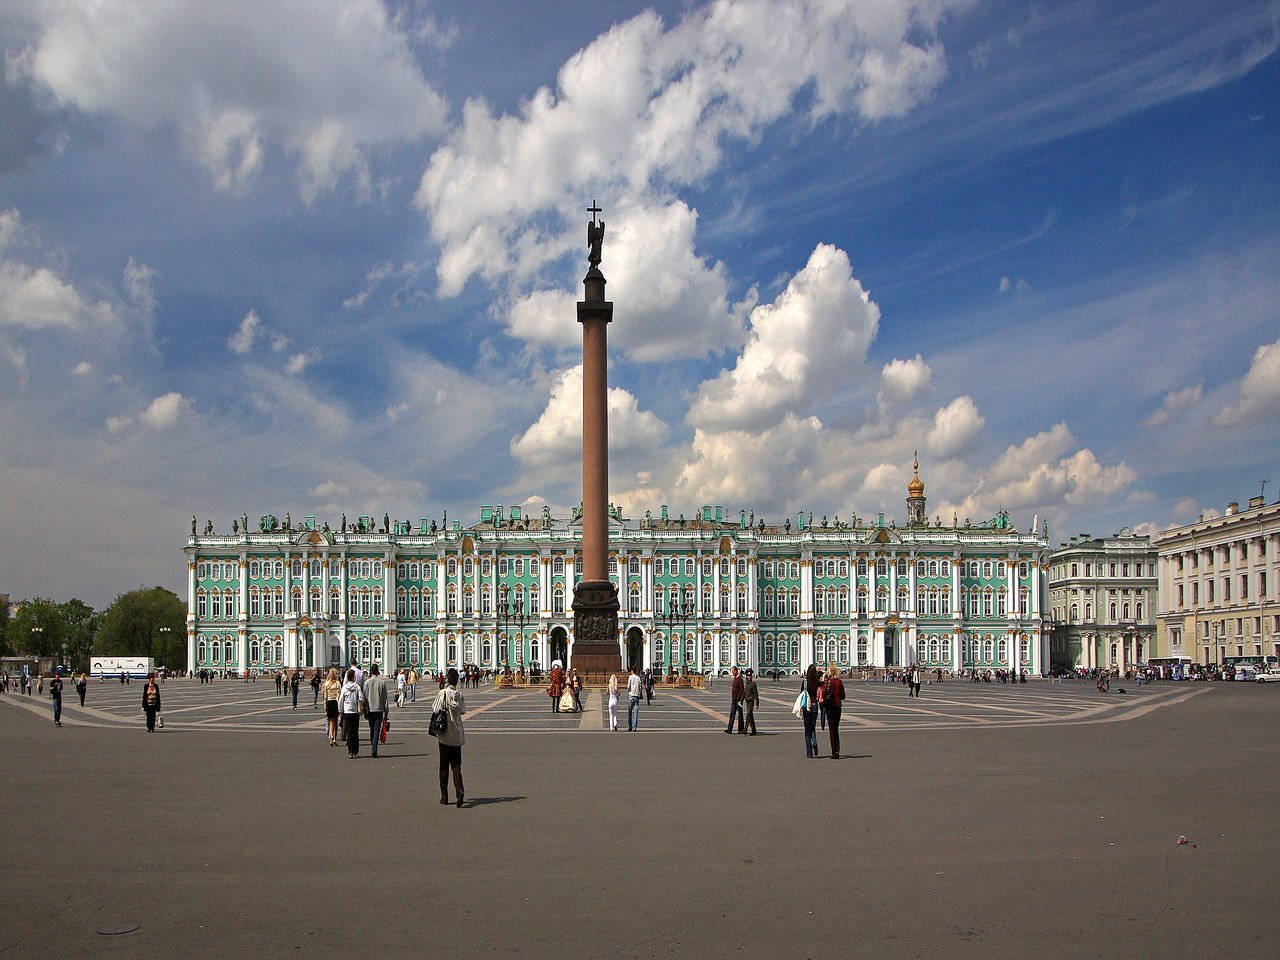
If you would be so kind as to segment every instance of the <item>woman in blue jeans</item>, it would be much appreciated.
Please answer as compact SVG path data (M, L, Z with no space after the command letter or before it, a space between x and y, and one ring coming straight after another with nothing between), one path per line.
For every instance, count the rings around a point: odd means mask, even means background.
M803 678L803 685L807 695L807 705L802 713L807 758L818 758L818 750L816 729L818 714L817 692L820 685L820 674L815 664L810 664Z

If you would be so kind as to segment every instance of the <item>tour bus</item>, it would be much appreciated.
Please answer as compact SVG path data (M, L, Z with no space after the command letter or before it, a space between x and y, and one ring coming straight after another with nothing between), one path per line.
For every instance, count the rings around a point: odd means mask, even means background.
M123 673L127 674L130 678L141 679L150 675L155 669L155 658L143 657L104 657L92 657L90 663L90 675L94 677L117 678Z

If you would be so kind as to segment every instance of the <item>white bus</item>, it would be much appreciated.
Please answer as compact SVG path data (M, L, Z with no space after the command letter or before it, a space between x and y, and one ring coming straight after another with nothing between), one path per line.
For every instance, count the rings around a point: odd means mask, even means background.
M133 678L143 679L155 671L155 658L143 657L92 657L90 663L90 675L94 677L118 678L122 672Z

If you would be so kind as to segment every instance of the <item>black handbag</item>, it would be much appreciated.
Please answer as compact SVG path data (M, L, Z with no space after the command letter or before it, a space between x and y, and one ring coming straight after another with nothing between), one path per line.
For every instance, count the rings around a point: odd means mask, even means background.
M448 726L448 702L446 697L444 705L440 710L433 711L430 721L428 730L429 736L438 737L446 731Z

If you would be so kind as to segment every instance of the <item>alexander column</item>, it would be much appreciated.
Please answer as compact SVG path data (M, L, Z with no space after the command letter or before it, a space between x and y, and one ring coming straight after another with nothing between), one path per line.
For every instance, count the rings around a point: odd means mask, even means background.
M574 642L570 659L579 672L602 673L620 669L621 663L618 629L619 593L608 574L608 426L607 403L607 326L612 320L613 304L604 297L606 280L599 268L606 223L595 219L601 211L594 201L587 229L590 267L584 279L584 300L577 304L578 319L583 328L583 491L582 533L583 579L575 584L573 604L574 620Z

